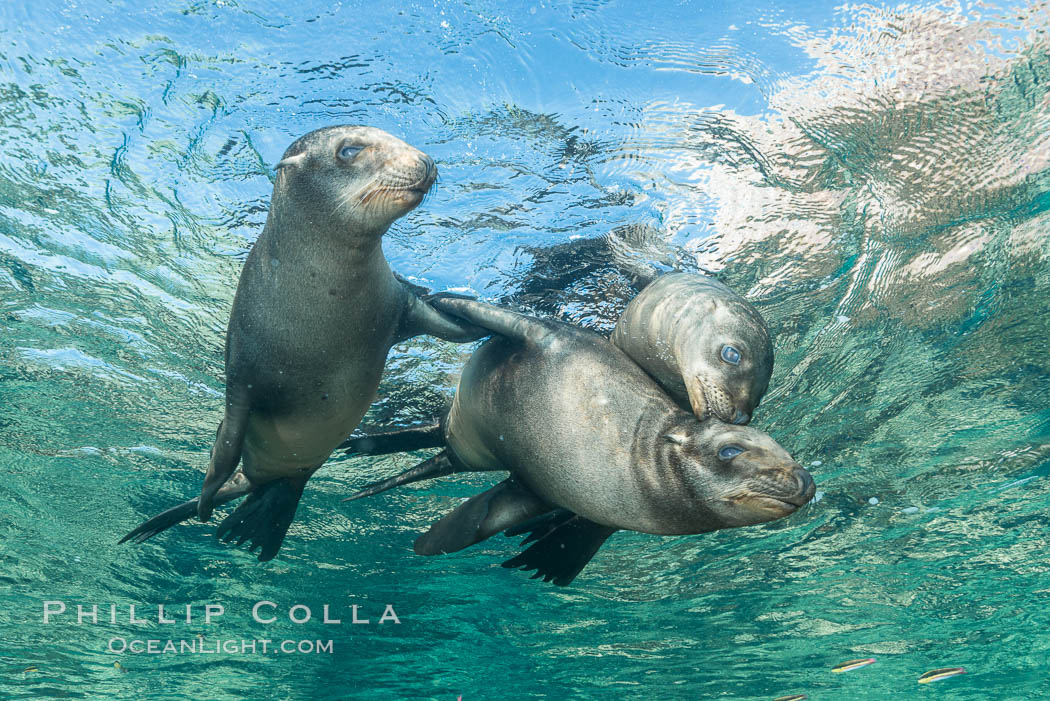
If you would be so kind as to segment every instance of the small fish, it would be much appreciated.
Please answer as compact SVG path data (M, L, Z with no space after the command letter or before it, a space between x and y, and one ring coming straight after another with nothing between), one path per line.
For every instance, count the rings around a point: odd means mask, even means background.
M793 695L783 696L773 700L775 701L802 701L809 698L804 694L795 694Z
M876 659L874 658L865 658L846 661L835 665L832 669L832 673L841 673L849 671L875 663Z
M965 673L965 669L961 667L945 668L932 670L925 673L918 678L918 684L925 684L955 676L960 675Z
M127 673L128 670L118 661L116 661L113 665L115 669L119 670L123 673Z
M23 675L27 675L33 673L38 672L38 668L35 666L29 666L24 670Z

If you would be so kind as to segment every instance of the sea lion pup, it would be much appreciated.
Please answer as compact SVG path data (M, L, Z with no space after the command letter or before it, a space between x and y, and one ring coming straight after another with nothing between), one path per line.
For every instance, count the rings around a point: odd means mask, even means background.
M685 408L690 408L700 421L712 415L727 423L747 424L766 390L772 373L774 357L769 331L761 315L748 301L714 278L692 273L668 273L649 284L630 302L616 325L610 340L643 368L674 398Z
M250 550L260 549L259 561L269 560L277 554L308 479L360 421L375 396L387 354L393 344L423 333L454 341L472 341L484 334L429 307L393 275L382 251L381 238L393 222L419 205L435 180L438 169L430 157L380 129L357 126L334 126L311 132L292 143L279 163L267 223L245 263L233 304L226 340L226 413L219 426L201 496L150 519L121 539L141 542L196 513L206 522L216 506L248 494L248 498L219 525L218 536L225 541L250 542Z
M559 509L568 509L602 530L601 540L589 537L576 548L559 548L549 568L537 573L559 584L569 584L611 533L624 529L656 534L692 534L765 522L788 515L810 500L815 490L812 478L781 446L757 429L710 420L702 422L680 408L632 359L596 333L555 321L538 319L468 299L440 298L433 305L498 334L481 346L465 365L451 408L440 426L447 448L434 457L397 476L368 486L350 498L360 498L409 482L464 471L510 471L510 478L455 508L415 541L415 553L429 555L456 551Z

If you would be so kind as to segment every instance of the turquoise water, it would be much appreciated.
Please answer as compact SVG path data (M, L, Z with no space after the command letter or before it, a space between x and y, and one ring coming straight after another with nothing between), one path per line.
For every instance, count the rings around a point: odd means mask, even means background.
M207 0L36 2L5 0L0 12L0 698L199 699L476 699L767 698L803 692L813 699L1032 699L1050 696L1047 517L1050 506L1050 308L1050 18L1044 5L908 4L885 9L812 3L358 3ZM353 488L407 466L420 456L335 459L312 480L280 556L267 564L214 541L214 525L184 524L138 548L114 543L140 520L197 493L222 406L224 329L240 267L265 218L274 163L295 136L333 123L366 123L388 130L434 156L442 175L429 199L388 233L385 250L395 270L432 289L458 288L607 329L631 293L617 260L710 271L753 300L770 323L778 356L771 387L754 420L811 469L822 498L787 519L757 527L681 539L617 533L570 589L557 589L498 566L516 547L502 535L457 555L424 559L410 553L415 533L491 479L462 475L343 505ZM467 348L420 338L394 349L371 425L425 418L450 395ZM117 654L111 639L199 639L331 641L333 650L310 654ZM100 623L77 625L71 612L43 624L45 600L100 607ZM276 624L253 623L251 606L266 599L280 605ZM927 669L958 666L968 673L924 686L915 681ZM191 623L158 624L158 603L179 616L192 604ZM878 662L841 675L829 671L838 662L867 656ZM298 626L286 619L292 605L310 606L314 619ZM224 605L223 617L204 623L207 603ZM377 622L389 603L401 624ZM154 621L129 623L129 604ZM343 625L320 623L324 603ZM350 624L353 603L370 625ZM614 231L614 246L591 241Z

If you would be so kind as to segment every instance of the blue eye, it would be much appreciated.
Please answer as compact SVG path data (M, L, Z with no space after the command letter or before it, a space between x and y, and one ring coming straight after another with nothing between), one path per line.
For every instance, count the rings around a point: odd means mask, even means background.
M353 159L362 150L362 147L358 146L347 145L342 147L339 152L339 157L348 160Z
M728 460L744 452L742 448L736 445L729 445L720 449L718 453L718 457L723 460Z
M735 365L739 364L741 357L741 353L734 347L730 345L724 345L721 350L721 357L723 361Z

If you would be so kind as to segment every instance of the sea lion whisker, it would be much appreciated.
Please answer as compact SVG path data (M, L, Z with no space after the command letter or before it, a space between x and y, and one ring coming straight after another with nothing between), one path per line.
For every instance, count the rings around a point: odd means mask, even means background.
M333 209L330 214L330 217L334 217L346 204L350 202L356 192L351 192L344 196L339 199L336 203Z
M354 201L362 193L369 189L378 178L375 175L359 187L341 198L333 210L330 216L335 216L341 208ZM344 213L344 216L351 216L360 204L359 199L351 208Z

